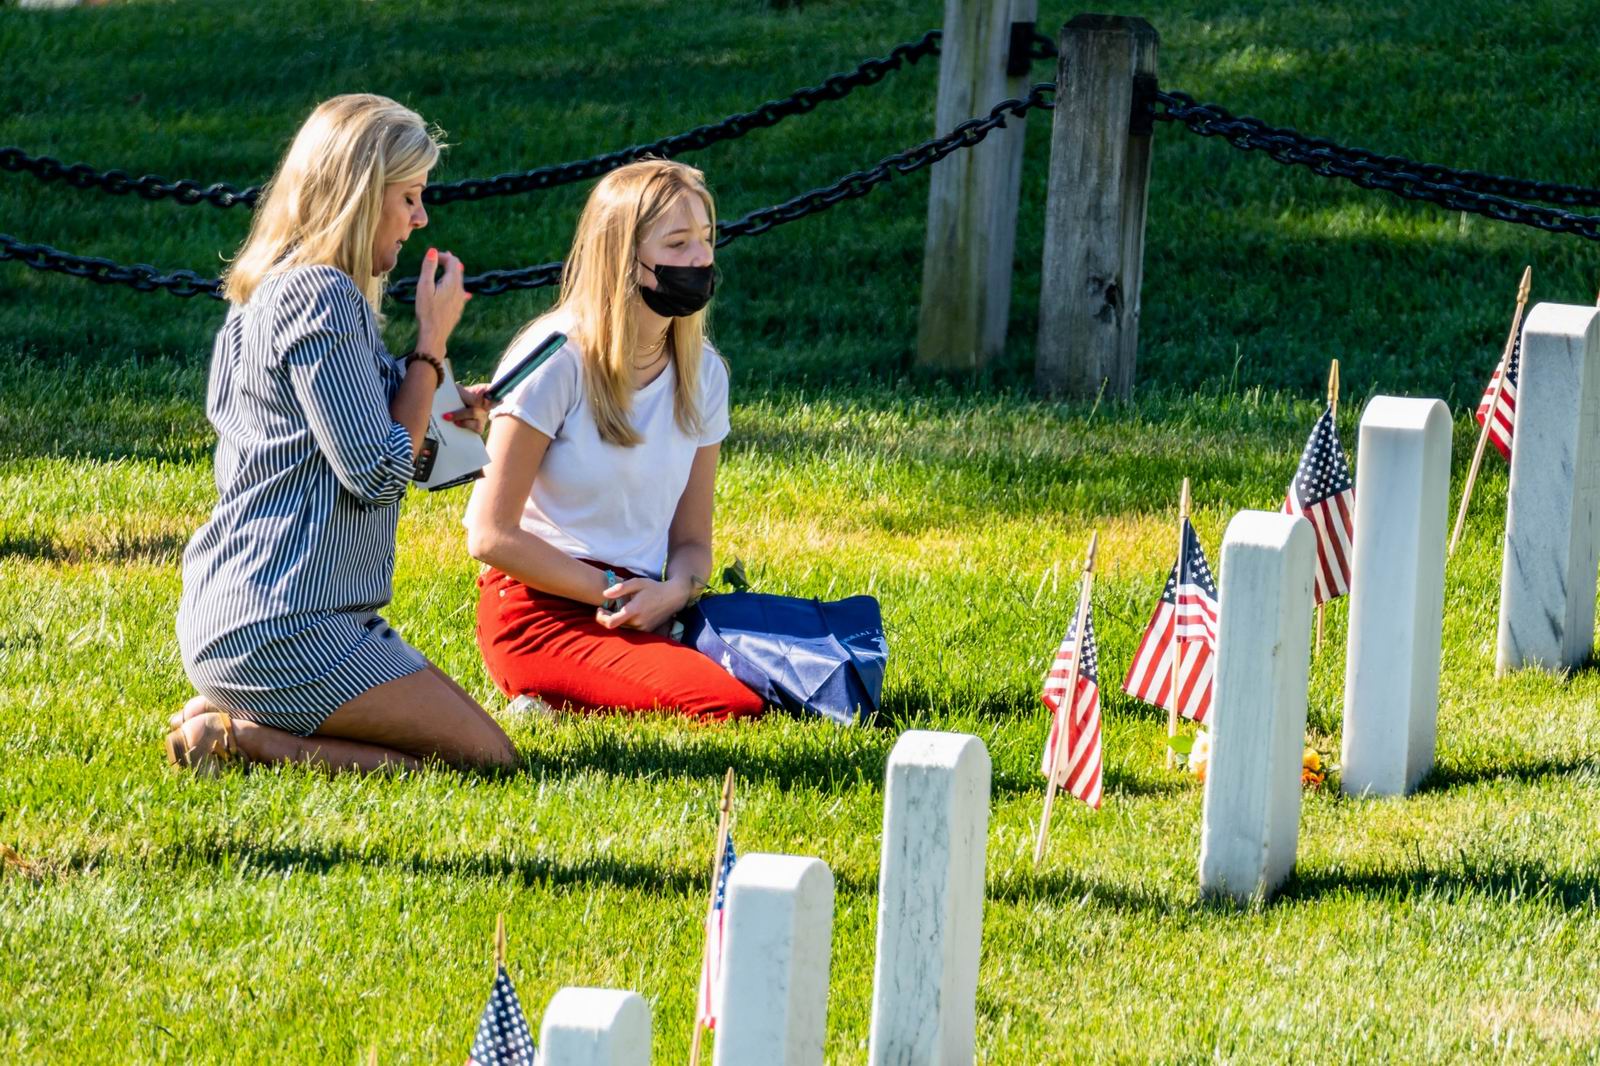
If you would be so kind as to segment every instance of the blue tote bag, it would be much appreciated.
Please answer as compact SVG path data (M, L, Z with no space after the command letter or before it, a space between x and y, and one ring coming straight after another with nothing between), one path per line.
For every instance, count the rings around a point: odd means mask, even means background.
M831 602L751 592L735 592L705 597L683 614L684 642L697 648L770 703L797 715L817 714L842 724L865 722L878 709L888 652L879 605L873 597L864 595Z

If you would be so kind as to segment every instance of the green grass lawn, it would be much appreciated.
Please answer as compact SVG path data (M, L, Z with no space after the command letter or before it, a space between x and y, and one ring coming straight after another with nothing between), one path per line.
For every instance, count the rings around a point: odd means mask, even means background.
M1506 467L1490 455L1464 546L1448 567L1437 771L1404 803L1306 796L1297 874L1276 903L1243 911L1198 902L1199 788L1161 766L1165 714L1121 696L1118 683L1169 566L1177 484L1193 478L1197 526L1211 558L1234 511L1277 506L1314 417L1329 357L1342 359L1346 447L1367 395L1442 395L1457 409L1456 489L1474 443L1465 411L1497 358L1522 264L1533 263L1535 300L1593 301L1600 259L1588 243L1402 203L1161 127L1156 136L1137 403L1078 408L1030 399L1048 123L1030 133L1008 355L975 384L911 372L927 181L918 176L726 251L714 329L735 370L733 426L718 487L718 559L745 558L758 589L804 595L878 594L892 647L882 730L776 720L719 730L661 721L506 721L523 766L500 778L448 772L369 780L263 769L204 782L168 770L159 752L165 717L188 694L172 631L181 547L213 502L203 375L220 304L109 290L0 263L0 840L35 864L0 876L0 1057L8 1061L358 1061L375 1044L383 1062L461 1061L489 986L494 914L508 914L511 970L533 1022L563 984L633 988L652 1004L658 1062L686 1058L717 789L726 766L739 770L738 848L819 855L838 878L827 1061L866 1061L883 767L900 728L973 731L995 759L977 1042L982 1062L1572 1060L1600 1055L1598 674L1491 676ZM360 88L396 95L451 132L445 180L570 159L661 136L808 85L939 23L938 3L657 3L411 5L325 1L258 8L146 3L67 12L0 11L0 142L109 167L246 183L263 179L303 114L324 95ZM1275 122L1384 151L1504 173L1597 184L1592 125L1580 91L1600 38L1584 4L1430 0L1403 8L1230 0L1197 17L1189 5L1154 0L1139 12L1162 32L1162 83ZM930 134L935 69L927 62L841 103L700 154L726 219L824 183ZM214 272L244 234L246 214L108 198L0 175L0 231L82 253ZM1107 795L1101 812L1059 803L1047 862L1031 868L1046 717L1036 691L1070 613L1075 569L1092 530L1102 537L1095 617L1102 648ZM456 493L411 496L403 513L392 621L499 714L472 637L473 583ZM426 237L481 270L560 258L586 186L438 210ZM469 374L486 372L515 327L549 302L542 292L475 301L455 353ZM1324 753L1338 753L1346 608L1336 603L1311 677L1309 734ZM410 312L393 309L394 347L404 344Z

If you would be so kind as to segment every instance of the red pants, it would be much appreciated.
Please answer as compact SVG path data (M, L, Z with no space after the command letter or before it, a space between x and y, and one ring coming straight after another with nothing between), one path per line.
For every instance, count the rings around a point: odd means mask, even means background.
M492 568L479 576L478 640L489 675L506 696L534 694L557 708L567 704L582 710L617 709L628 711L673 710L696 719L717 720L758 715L764 710L764 700L694 648L662 636L633 629L607 629L595 619L596 607L535 589ZM634 575L614 567L623 578Z

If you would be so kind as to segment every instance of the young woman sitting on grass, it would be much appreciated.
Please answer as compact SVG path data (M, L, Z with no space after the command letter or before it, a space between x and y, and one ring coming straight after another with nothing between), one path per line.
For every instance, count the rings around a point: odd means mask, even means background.
M764 702L710 659L666 635L674 616L697 596L711 571L713 497L719 446L728 431L728 369L706 339L706 305L713 290L714 206L700 171L672 161L642 161L614 171L596 184L581 215L556 308L524 328L508 347L503 369L559 330L569 341L493 410L488 446L492 461L472 496L466 518L470 554L487 565L479 580L478 639L490 676L507 695L534 695L559 708L672 711L704 721L758 715Z
M448 253L427 252L417 290L418 349L403 361L391 357L381 340L379 303L404 241L428 220L420 198L441 148L417 114L382 96L344 95L323 102L300 129L254 216L250 233L225 281L230 310L215 342L206 411L219 436L214 465L219 502L185 550L177 630L184 666L198 693L172 720L166 748L173 763L209 771L224 761L312 763L331 769L415 768L431 757L459 765L510 765L515 755L506 734L468 694L406 642L376 612L391 599L398 513L443 369L447 341L465 306L462 264ZM479 431L488 407L478 392L464 389L456 424Z

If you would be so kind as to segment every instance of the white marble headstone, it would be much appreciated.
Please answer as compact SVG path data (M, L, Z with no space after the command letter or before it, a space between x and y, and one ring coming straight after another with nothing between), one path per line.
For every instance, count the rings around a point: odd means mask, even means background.
M1593 643L1597 567L1600 563L1600 311L1593 307L1540 303L1528 314L1523 330L1509 481L1496 666L1499 675L1529 664L1554 669L1577 667L1589 658Z
M635 992L604 989L568 987L559 990L550 1000L542 1021L539 1037L540 1066L649 1066L651 1053L651 1015L647 1003Z
M869 1061L874 1066L971 1066L974 1060L977 987L985 877L986 839L990 797L991 761L982 741L970 735L907 730L895 744L887 769Z
M817 858L755 853L741 856L728 880L720 1014L716 1031L714 1066L822 1066L824 1059L834 891L834 879L828 866Z
M1342 790L1349 795L1402 795L1414 789L1433 764L1439 689L1452 422L1447 406L1440 400L1377 396L1367 405L1360 426L1342 744Z
M1278 513L1242 511L1231 520L1224 537L1214 701L1211 716L1212 748L1205 786L1199 867L1200 889L1206 897L1227 896L1241 902L1271 895L1294 868L1300 814L1302 753L1306 717L1313 572L1316 553L1312 528L1304 518Z

